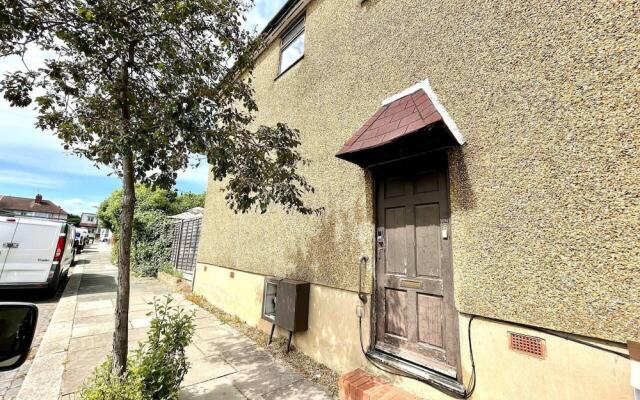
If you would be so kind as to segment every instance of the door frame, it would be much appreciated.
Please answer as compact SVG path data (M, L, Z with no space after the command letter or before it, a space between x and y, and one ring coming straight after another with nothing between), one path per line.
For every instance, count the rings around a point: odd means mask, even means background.
M377 327L378 313L380 298L378 291L377 262L377 252L376 233L378 225L378 191L380 188L378 183L383 171L389 167L397 166L401 162L408 161L412 159L425 158L431 156L442 157L445 168L445 174L447 186L446 195L449 206L449 242L453 240L453 230L451 220L451 204L449 156L447 149L425 153L421 153L413 156L399 158L382 163L368 166L366 169L370 175L373 187L372 198L373 225L372 290L372 304L370 308L370 342L369 347L370 351L380 351L375 348L378 337ZM454 377L424 365L418 366L450 379L455 380L462 384L463 382L461 357L459 319L460 314L455 305L455 298L451 299L454 309L453 325L451 328L455 330L454 341L454 348L456 359L456 376ZM455 296L455 283L453 277L453 248L451 248L451 283L452 295ZM395 359L401 364L414 365L419 365L389 353L384 353Z

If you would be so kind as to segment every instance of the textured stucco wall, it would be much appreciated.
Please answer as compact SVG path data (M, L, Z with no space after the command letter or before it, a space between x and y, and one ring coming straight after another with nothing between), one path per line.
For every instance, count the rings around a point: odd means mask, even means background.
M361 5L359 1L315 0L307 10L305 59L275 81L279 53L276 42L260 56L255 73L259 123L286 122L302 131L304 153L313 163L304 171L316 190L309 204L327 208L323 216L288 216L276 210L264 215L235 216L227 210L216 183L209 186L199 261L266 274L289 276L339 288L356 290L358 259L362 254L372 255L373 214L371 204L371 181L364 171L334 157L335 152L378 107L382 99L427 78L466 137L468 145L450 154L453 240L456 304L461 311L618 341L640 337L640 246L640 157L640 77L640 6L638 2L552 2L540 1L488 2L400 0L370 0Z

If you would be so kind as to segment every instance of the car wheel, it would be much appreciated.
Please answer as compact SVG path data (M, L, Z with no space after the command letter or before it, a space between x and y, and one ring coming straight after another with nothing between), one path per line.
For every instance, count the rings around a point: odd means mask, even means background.
M58 275L46 290L47 297L50 298L54 297L56 294L61 280L61 276L59 273Z

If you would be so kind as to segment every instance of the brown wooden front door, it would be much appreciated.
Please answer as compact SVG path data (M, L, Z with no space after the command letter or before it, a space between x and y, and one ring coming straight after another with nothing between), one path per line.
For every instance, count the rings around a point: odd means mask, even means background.
M377 172L377 217L376 240L377 244L376 281L376 349L431 369L456 377L458 369L458 334L457 319L453 296L448 180L446 156L431 156L409 161L403 161Z

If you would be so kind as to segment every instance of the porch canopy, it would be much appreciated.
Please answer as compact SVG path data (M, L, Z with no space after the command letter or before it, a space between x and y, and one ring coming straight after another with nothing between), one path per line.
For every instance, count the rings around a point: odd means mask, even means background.
M428 79L383 101L382 105L364 125L347 141L335 156L363 167L368 167L389 161L446 148L464 144L465 140L453 120L439 101L429 84Z

